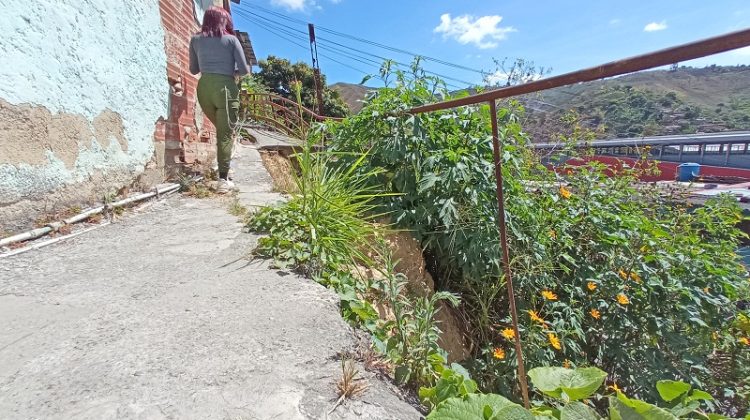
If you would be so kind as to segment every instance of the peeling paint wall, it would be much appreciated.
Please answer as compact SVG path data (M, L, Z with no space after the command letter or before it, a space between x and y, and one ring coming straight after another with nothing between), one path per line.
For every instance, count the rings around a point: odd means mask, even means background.
M166 80L165 36L160 17L159 0L38 0L26 2L0 0L0 10L4 10L0 22L0 87L0 221L16 216L31 204L44 201L47 208L55 201L87 200L81 195L90 194L103 187L126 184L141 172L154 156L154 127L158 119L166 115L169 86Z

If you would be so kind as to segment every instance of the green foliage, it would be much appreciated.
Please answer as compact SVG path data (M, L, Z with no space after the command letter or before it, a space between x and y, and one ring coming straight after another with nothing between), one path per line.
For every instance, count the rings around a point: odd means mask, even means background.
M445 361L438 343L440 331L435 317L439 309L438 302L445 301L457 307L459 301L455 295L447 292L438 292L429 296L412 296L405 292L406 278L395 270L395 263L386 252L384 258L383 279L376 282L375 287L380 291L384 301L393 312L393 320L386 320L379 327L379 333L373 338L376 347L395 367L395 378L397 383L418 385L431 384L436 380Z
M426 417L426 420L533 420L534 416L522 407L499 395L491 394L471 394L463 398L454 398L448 399Z
M435 407L443 401L455 397L464 397L477 392L477 386L476 382L472 380L468 371L463 367L457 363L453 363L449 366L445 365L445 361L442 356L434 355L437 363L433 363L435 370L439 378L433 387L420 387L419 392L420 400L431 409Z
M606 373L597 368L580 368L575 370L558 367L539 367L530 370L528 374L536 387L546 395L566 401L572 401L581 400L589 397L601 387L607 375Z
M268 234L260 239L255 252L262 257L274 259L277 266L295 269L311 276L317 281L337 291L341 301L342 314L345 319L370 331L377 348L395 368L396 381L415 386L434 384L445 370L446 359L438 344L440 332L436 318L441 300L458 306L458 297L445 291L425 296L413 296L405 288L406 278L397 272L389 251L382 243L384 228L374 222L383 215L375 212L374 200L386 197L377 186L368 184L367 180L378 175L376 170L362 170L369 155L330 152L314 153L310 150L315 141L310 141L296 157L299 175L295 176L296 192L288 202L277 206L264 208L252 216L247 225L251 230ZM373 303L385 306L393 312L393 319L381 319ZM466 376L466 381L457 384L464 393L474 392L477 386ZM357 274L361 267L372 268L380 273L380 277L368 278ZM459 365L452 365L452 369L460 369Z
M686 209L683 198L637 182L638 171L633 170L612 176L605 166L561 167L559 173L548 171L526 146L530 143L519 122L524 111L512 103L499 112L509 245L520 316L524 355L530 366L560 365L567 360L574 366L600 366L633 396L658 398L651 384L663 377L680 378L701 387L726 386L734 394L749 372L746 354L732 325L741 312L734 303L748 298L747 274L734 252L742 235L736 227L742 216L734 199L719 196L698 209ZM368 182L394 194L377 200L379 211L389 213L397 224L415 233L438 270L437 286L462 295L462 309L473 339L480 344L470 368L480 388L518 398L511 341L499 332L511 325L504 281L500 268L500 245L496 226L497 208L487 106L470 106L415 116L402 112L414 106L434 102L448 95L439 79L423 76L416 68L410 73L382 73L390 86L376 92L359 114L332 128L331 149L370 156L360 169L375 173ZM734 367L715 375L712 362L718 351L729 356ZM491 357L495 347L508 352L502 360ZM343 158L336 162L345 166L350 159Z
M379 235L379 230L373 222L377 215L372 213L374 206L373 201L379 196L377 187L365 184L369 177L376 175L375 171L356 171L364 165L367 154L356 155L348 167L331 167L325 164L327 160L334 158L335 154L311 152L311 142L296 157L300 172L295 178L298 194L294 194L289 202L279 206L263 208L251 218L248 227L255 231L267 233L268 237L260 238L256 252L261 256L274 259L279 266L293 268L312 275L320 275L323 269L336 272L359 261L366 261L370 259L368 252L374 249L371 240Z
M650 404L627 396L618 390L607 398L595 392L601 387L606 373L595 368L572 369L560 368L537 368L529 372L533 385L549 397L549 406L539 402L530 412L496 394L462 395L444 399L426 419L458 420L470 418L504 420L511 420L527 418L569 420L598 420L604 417L613 420L667 420L690 419L728 419L728 417L707 413L701 409L701 403L712 399L708 393L700 390L693 390L689 384L673 381L660 381L657 385L669 406L665 408ZM588 398L608 402L607 416L602 416Z
M319 109L315 106L316 102L315 80L312 68L302 62L292 63L286 59L270 56L266 60L259 61L260 71L252 76L269 91L273 92L292 100L296 100L293 85L295 81L302 84L299 92L302 105L316 113ZM327 87L325 76L321 74L321 78L323 86L323 110L325 116L338 117L345 117L349 112L348 108L337 92Z

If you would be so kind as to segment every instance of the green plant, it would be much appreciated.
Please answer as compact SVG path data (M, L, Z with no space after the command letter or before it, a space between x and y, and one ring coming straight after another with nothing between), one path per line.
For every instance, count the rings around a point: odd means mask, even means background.
M340 158L340 154L324 152L316 153L312 151L312 139L296 157L299 167L299 174L294 174L297 191L288 202L279 206L263 208L250 219L249 228L256 231L268 233L267 237L260 239L256 252L262 256L275 259L280 266L293 268L314 276L320 275L325 268L332 272L347 272L346 268L371 260L370 253L374 249L372 241L380 234L380 229L373 221L379 216L373 212L373 201L381 194L376 186L367 185L366 180L374 171L359 172L367 158L367 153L357 155L348 167L331 167L326 163L331 159Z
M509 250L519 306L524 356L530 365L602 366L630 395L657 400L652 384L661 377L680 378L705 389L723 388L719 394L735 393L750 374L744 348L732 324L743 312L734 304L749 297L747 274L734 252L743 234L735 227L741 219L740 209L732 198L716 197L700 208L688 208L683 197L638 182L638 176L651 169L647 164L614 173L602 164L566 165L561 158L556 171L550 171L528 148L529 140L520 124L524 111L513 102L499 112ZM368 153L368 160L357 169L372 184L393 194L379 197L371 203L401 227L416 233L437 273L437 288L461 294L463 314L477 343L475 359L467 364L480 388L518 399L507 296L500 268L500 244L496 228L497 208L488 106L470 106L414 116L403 111L449 96L440 80L424 76L417 67L409 73L395 72L380 75L390 84L373 95L359 114L331 127L330 148L341 153ZM737 368L715 373L712 367L719 351ZM743 408L744 401L715 402L727 412ZM586 129L574 129L566 139L571 142L587 137ZM332 165L348 165L352 159L344 155ZM502 350L509 357L494 358L495 348Z
M419 395L421 402L431 409L447 399L455 397L465 397L478 391L476 382L472 380L468 371L463 367L455 362L446 367L446 360L436 353L433 357L435 363L433 363L434 370L440 376L434 386L430 387L421 387L419 390Z
M687 383L676 381L658 381L657 388L660 396L667 406L663 408L626 396L618 387L612 386L614 393L607 396L597 394L597 390L602 386L606 377L606 373L596 368L571 369L556 367L533 368L528 374L533 384L546 398L542 401L538 401L530 411L498 395L492 394L477 395L471 394L449 398L440 404L427 416L427 420L454 420L479 419L506 420L525 419L598 420L604 418L615 420L730 419L726 417L708 413L701 409L702 404L713 399L710 394L693 388ZM608 407L602 410L607 415L600 415L591 399L608 403Z
M379 331L373 339L376 347L395 367L395 378L397 383L418 385L434 383L439 374L439 366L446 361L438 344L440 331L435 317L439 309L437 303L444 300L455 306L459 305L458 297L448 292L437 292L429 296L412 296L405 289L407 281L404 275L395 271L395 263L387 252L383 254L383 278L373 285L381 291L385 303L393 313L393 319L384 321L379 327Z

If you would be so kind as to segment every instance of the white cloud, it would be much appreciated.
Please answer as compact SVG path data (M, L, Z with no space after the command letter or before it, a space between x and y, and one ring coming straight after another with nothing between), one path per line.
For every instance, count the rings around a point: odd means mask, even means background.
M271 3L276 6L282 7L289 10L304 10L308 4L308 0L271 0Z
M652 22L646 25L643 30L646 32L652 32L664 30L668 28L666 21L662 21L660 22Z
M613 18L615 19L611 19L609 22L610 25L615 26L619 25L621 23L621 19L617 18Z
M487 74L484 78L484 83L488 85L503 85L507 83L508 77L506 73L501 70L497 70L495 73Z
M471 43L482 49L494 48L499 44L496 42L506 39L508 33L517 31L512 27L501 27L499 25L502 20L502 16L496 15L483 16L476 18L469 15L464 15L453 18L447 13L441 16L441 24L434 28L434 32L443 34L443 38L452 38L464 45Z
M303 11L309 9L309 8L322 9L316 0L271 0L272 5L286 9L290 11ZM330 0L330 3L337 4L344 0Z

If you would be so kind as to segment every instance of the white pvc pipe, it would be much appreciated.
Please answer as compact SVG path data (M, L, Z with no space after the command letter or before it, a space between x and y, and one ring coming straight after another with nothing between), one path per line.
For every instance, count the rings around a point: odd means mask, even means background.
M58 229L64 225L73 224L85 220L94 215L100 213L109 208L115 208L163 194L167 194L176 191L180 188L180 184L170 184L160 189L156 188L153 191L124 199L111 204L99 206L88 210L77 215L61 221L51 223L43 227L35 229L2 239L0 241L0 247L6 246L15 243L38 238ZM198 177L194 181L199 181L203 177Z

